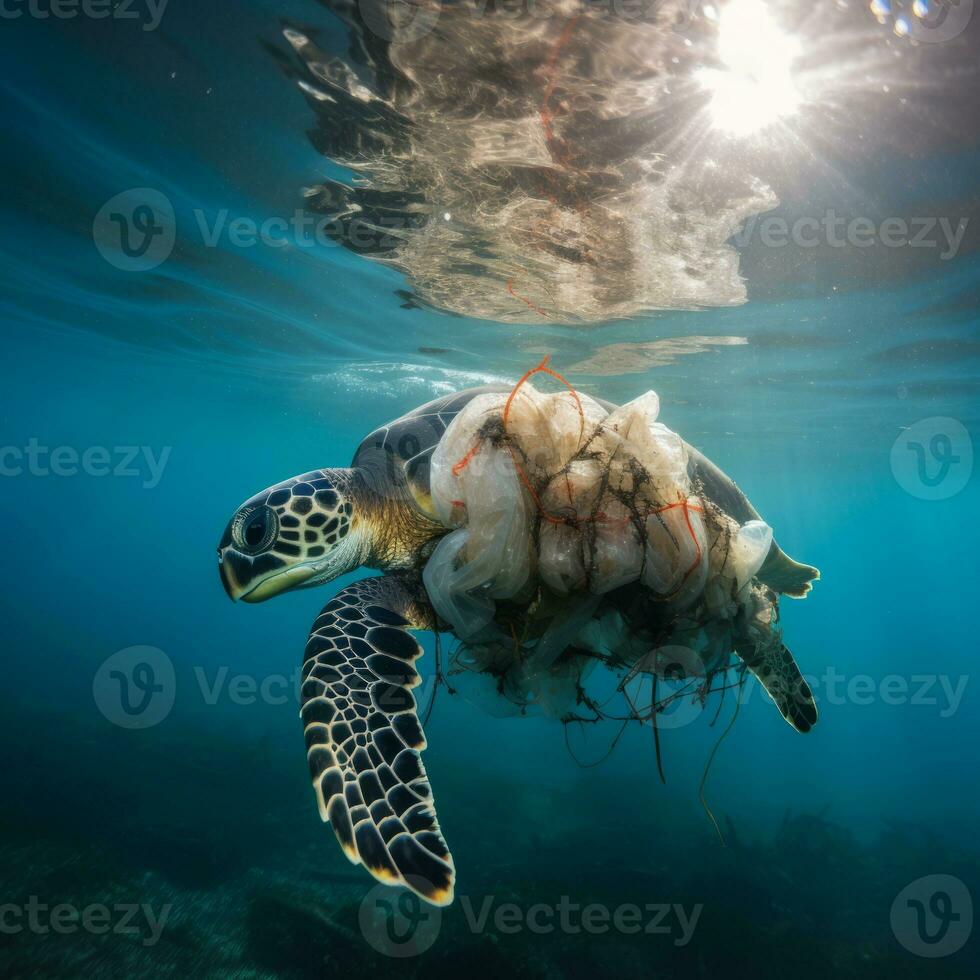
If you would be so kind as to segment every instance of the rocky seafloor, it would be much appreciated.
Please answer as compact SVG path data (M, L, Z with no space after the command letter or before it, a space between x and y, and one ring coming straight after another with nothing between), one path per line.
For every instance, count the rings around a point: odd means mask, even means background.
M577 791L482 779L455 815L454 849L460 873L455 904L430 916L424 907L402 906L409 918L391 927L365 872L345 864L328 829L319 826L302 773L276 764L278 749L259 740L234 754L227 744L147 740L145 752L133 754L130 733L99 739L99 766L84 765L85 731L67 728L65 744L75 744L57 772L29 746L7 759L0 853L0 977L234 977L251 978L374 977L391 969L406 977L510 976L514 977L779 978L975 977L980 973L975 939L952 956L930 959L910 954L896 939L888 914L896 895L912 880L944 870L957 876L976 896L980 875L980 853L952 843L932 828L883 820L876 836L860 841L827 813L793 812L763 831L720 817L725 846L711 832L700 809L649 812L626 785L603 800L589 799L587 821ZM53 908L109 908L107 928L53 928ZM588 929L577 912L565 928L555 915L532 908L559 909L563 899L611 911ZM608 917L626 904L638 907L643 928L617 928ZM26 910L32 896L47 909L30 927ZM686 943L676 907L688 918L701 907ZM123 933L121 908L139 907ZM649 905L669 907L659 925ZM155 936L145 906L160 927ZM511 902L520 911L499 915Z

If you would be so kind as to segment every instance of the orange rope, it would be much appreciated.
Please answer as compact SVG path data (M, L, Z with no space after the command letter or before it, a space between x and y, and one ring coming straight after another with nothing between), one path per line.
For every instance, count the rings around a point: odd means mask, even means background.
M546 146L553 162L566 170L576 170L570 163L568 150L562 148L554 133L553 127L554 115L551 110L550 103L557 86L558 76L558 60L562 50L568 43L582 14L577 14L569 19L550 51L546 64L546 87L539 112L539 116L544 132ZM507 288L510 295L519 300L541 316L550 318L550 314L527 298L514 291L512 279L507 281ZM557 196L548 196L552 203L558 205Z
M579 440L581 441L584 432L585 416L581 401L574 387L560 374L547 367L551 355L546 355L538 366L525 373L512 390L505 405L503 416L503 423L506 432L510 409L511 405L519 390L532 376L538 373L544 373L553 377L566 386L574 399L579 413L581 422Z
M478 439L474 446L469 450L465 456L455 463L451 469L452 475L457 478L462 471L471 461L479 450L482 444L482 439Z
M535 312L546 318L550 318L550 314L525 297L516 293L513 287L513 280L507 280L507 286L508 292L516 299L521 301Z
M545 132L545 140L553 160L563 166L569 166L566 158L554 151L552 145L555 141L552 125L554 117L550 110L549 104L557 84L557 61L562 49L568 42L581 16L580 14L572 17L568 22L553 47L547 62L548 80L543 101L538 114Z
M682 507L687 527L697 552L695 560L691 567L685 573L681 583L682 585L700 564L702 557L702 550L689 516L689 511L693 510L699 513L703 513L703 508L692 506L685 500L659 508L650 513L658 513L678 507Z
M683 512L686 523L697 553L694 561L683 577L682 582L686 580L700 564L702 557L702 552L701 547L694 530L690 517L690 508L685 500L683 508Z

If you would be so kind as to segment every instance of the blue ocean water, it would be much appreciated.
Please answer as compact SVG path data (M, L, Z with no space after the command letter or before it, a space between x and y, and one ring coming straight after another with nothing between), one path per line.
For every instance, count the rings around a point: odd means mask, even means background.
M0 959L6 976L320 976L397 967L418 975L510 972L530 976L976 976L971 900L979 888L975 605L980 490L971 456L980 425L979 253L969 227L955 258L939 251L767 248L754 239L741 250L749 302L729 308L665 311L591 326L483 321L404 304L405 275L335 245L207 244L204 223L289 216L302 206L302 187L342 173L309 144L310 107L275 62L284 23L310 25L323 48L345 51L343 24L315 2L189 5L173 2L153 32L121 19L7 19L3 27L3 452L5 682L0 700L6 748L0 904ZM496 718L440 687L427 728L426 764L458 870L457 901L434 920L424 907L395 910L394 934L363 913L373 881L343 858L310 793L295 687L303 644L319 608L352 577L255 606L229 603L216 573L214 546L236 506L261 488L316 467L345 466L367 431L438 395L484 383L512 383L546 354L582 391L622 403L654 387L664 420L736 479L791 555L823 573L807 600L782 602L786 641L817 694L821 722L806 736L791 731L753 681L722 744L733 701L660 733L667 784L658 779L651 728L631 725L602 763L619 726L567 726L541 718ZM781 214L864 213L976 220L979 133L958 119L919 140L917 121L861 153L844 113L833 145L818 138L808 174L780 184ZM91 228L105 202L130 188L151 188L172 204L177 230L169 259L145 273L115 266L100 253ZM154 723L106 706L105 661L131 647L152 647L166 709ZM604 927L536 929L528 910L562 901L610 910ZM939 107L976 98L976 80L959 63L959 76L926 78ZM51 923L51 908L108 908L109 927ZM622 905L636 907L648 925L663 907L665 933L608 924ZM718 744L704 790L725 842L698 800L705 764ZM433 676L433 639L426 636L422 675ZM119 907L134 905L134 934L121 927ZM503 904L516 907L516 928L495 915ZM902 97L916 99L913 67ZM32 896L48 910L30 919Z

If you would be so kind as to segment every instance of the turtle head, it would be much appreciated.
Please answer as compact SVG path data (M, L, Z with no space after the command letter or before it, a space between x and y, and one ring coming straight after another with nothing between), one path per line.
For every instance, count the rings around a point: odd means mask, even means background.
M356 488L357 480L355 470L336 469L309 472L273 486L250 498L237 509L227 526L218 546L219 571L226 591L233 600L259 602L288 590L322 584L358 567L363 560Z

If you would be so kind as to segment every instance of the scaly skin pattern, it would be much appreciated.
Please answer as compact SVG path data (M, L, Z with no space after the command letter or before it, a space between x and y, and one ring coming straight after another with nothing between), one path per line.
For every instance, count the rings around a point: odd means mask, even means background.
M346 472L352 474L349 484L349 493L364 530L367 553L363 564L369 567L384 570L420 570L437 539L449 530L422 514L406 489L389 488L383 493L376 492L359 469L344 471L330 471L332 475Z
M413 664L423 651L408 629L432 628L433 616L416 575L394 573L383 577L362 580L343 590L326 605L313 626L303 659L302 710L310 771L321 818L329 822L346 856L353 864L362 864L380 882L408 887L434 905L451 904L456 870L436 817L432 794L420 755L426 745L411 689L421 682Z

